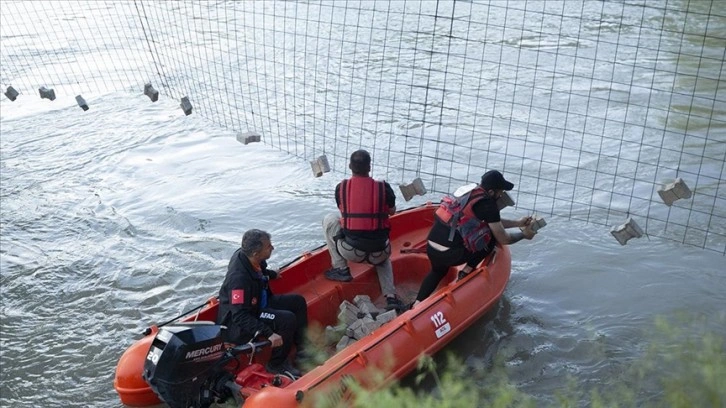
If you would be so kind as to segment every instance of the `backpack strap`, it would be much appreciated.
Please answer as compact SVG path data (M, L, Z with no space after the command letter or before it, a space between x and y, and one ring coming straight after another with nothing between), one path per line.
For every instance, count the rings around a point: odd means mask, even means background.
M450 229L448 239L449 242L453 242L454 237L464 208L467 205L471 195L471 190L464 195L456 199L458 201L461 203L460 210L455 213L450 221Z

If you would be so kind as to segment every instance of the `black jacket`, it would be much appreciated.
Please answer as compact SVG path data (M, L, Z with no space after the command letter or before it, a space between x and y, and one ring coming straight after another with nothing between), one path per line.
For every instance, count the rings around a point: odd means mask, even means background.
M252 266L248 258L238 249L232 256L228 266L228 271L219 293L219 303L217 323L227 326L224 340L238 344L248 342L256 332L266 338L273 334L273 330L269 326L259 319L264 291L268 300L273 296L269 288L268 279L274 279L278 274L274 271L268 270L266 262L261 263L262 272L258 273Z

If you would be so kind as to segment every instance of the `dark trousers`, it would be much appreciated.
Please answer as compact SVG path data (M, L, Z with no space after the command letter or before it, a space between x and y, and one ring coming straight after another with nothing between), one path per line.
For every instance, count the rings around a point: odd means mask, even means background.
M450 267L466 263L468 266L475 267L490 253L489 248L475 253L470 252L464 248L451 248L446 251L440 251L427 244L427 255L431 263L431 269L423 281L417 296L415 300L422 301L431 295L448 272Z
M279 365L286 359L294 343L299 353L303 347L304 332L307 326L307 305L304 297L296 294L286 294L284 295L273 295L268 301L268 307L261 310L260 319L271 327L274 332L280 335L283 339L283 345L273 349L270 361L270 365Z

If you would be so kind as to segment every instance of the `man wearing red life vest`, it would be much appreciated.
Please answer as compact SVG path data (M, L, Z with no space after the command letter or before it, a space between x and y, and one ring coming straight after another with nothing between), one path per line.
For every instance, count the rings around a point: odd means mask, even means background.
M382 291L387 300L387 308L402 311L405 307L396 295L390 258L391 249L389 239L390 224L389 216L395 213L395 195L388 182L375 180L369 176L371 165L371 156L366 150L357 150L351 154L349 166L353 174L351 178L342 181L336 186L335 197L340 214L331 214L325 217L323 225L326 240L331 258L332 268L324 273L327 278L333 280L347 282L353 279L346 261L375 265Z
M496 201L506 191L512 190L513 184L505 179L501 172L492 169L483 175L480 183L470 191L457 198L445 197L436 213L434 224L428 236L427 254L431 264L431 270L422 283L414 305L427 298L436 288L451 266L466 264L459 272L458 278L462 279L478 265L493 249L497 242L503 245L513 244L523 239L532 239L535 233L530 227L516 232L508 232L506 228L527 227L532 223L532 217L523 217L517 220L502 219Z

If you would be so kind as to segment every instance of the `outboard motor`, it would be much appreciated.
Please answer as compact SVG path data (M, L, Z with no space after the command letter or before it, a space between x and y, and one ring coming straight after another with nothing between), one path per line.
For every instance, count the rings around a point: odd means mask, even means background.
M223 358L226 352L222 335L222 326L210 323L206 324L195 323L189 324L180 323L161 328L153 341L144 364L142 376L160 398L172 408L206 407L220 399L225 399L230 395L219 395L226 392L223 385L234 377L222 369L223 363L230 360Z

